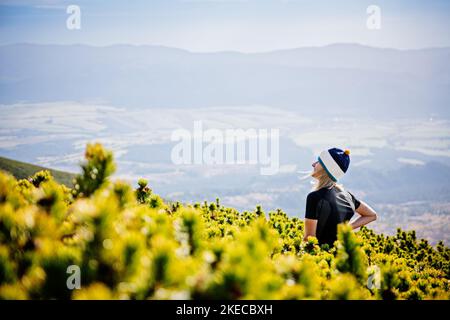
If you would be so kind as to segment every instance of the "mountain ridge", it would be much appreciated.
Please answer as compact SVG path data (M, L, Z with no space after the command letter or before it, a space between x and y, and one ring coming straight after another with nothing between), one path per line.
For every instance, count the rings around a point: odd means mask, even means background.
M351 45L342 45L305 49L249 54L228 52L224 53L198 53L158 46L111 46L107 47L51 45L12 45L0 47L0 104L12 104L22 101L32 102L83 101L103 101L115 106L129 107L133 106L146 108L150 106L187 108L198 107L257 105L261 104L305 112L315 109L325 114L358 112L362 115L381 116L407 115L428 117L432 114L450 117L450 112L447 107L450 102L450 67L447 63L450 53L450 49L442 49L419 51L398 51Z
M291 47L258 51L253 51L247 52L235 50L198 51L172 46L153 44L139 44L119 43L104 45L96 45L84 43L60 44L54 43L17 42L19 43L10 43L0 44L0 48L4 47L19 46L37 46L60 47L80 47L103 48L128 47L133 48L154 48L176 50L194 54L204 54L227 53L233 53L245 55L262 54L291 51L311 49L338 48L346 48L351 47L356 48L367 49L388 50L401 52L439 51L443 51L447 50L450 51L450 46L449 46L414 48L404 48L384 47L380 47L358 43L346 42L339 42L318 46L305 46Z
M0 169L13 175L17 179L26 179L34 174L39 171L46 170L50 171L50 172L56 181L70 187L72 186L72 181L76 174L63 171L48 168L28 163L7 158L0 156Z

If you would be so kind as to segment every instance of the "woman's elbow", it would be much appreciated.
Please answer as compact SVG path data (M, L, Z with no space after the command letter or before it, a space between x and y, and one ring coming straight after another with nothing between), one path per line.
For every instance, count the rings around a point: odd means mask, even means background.
M378 218L378 216L375 212L372 217L372 221L376 221Z

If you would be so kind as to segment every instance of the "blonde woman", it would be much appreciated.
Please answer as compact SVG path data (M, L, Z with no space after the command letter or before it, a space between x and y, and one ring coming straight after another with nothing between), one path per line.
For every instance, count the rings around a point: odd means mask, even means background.
M346 172L350 163L349 150L343 150L336 148L332 148L321 153L317 161L312 164L313 168L311 175L316 181L313 191L308 194L306 204L305 225L304 240L306 241L309 236L315 236L318 240L320 244L327 244L331 247L337 238L337 225L350 220L356 211L360 216L350 225L355 229L365 225L377 219L377 214L371 207L362 201L357 200L351 193L343 189L344 188L336 183Z

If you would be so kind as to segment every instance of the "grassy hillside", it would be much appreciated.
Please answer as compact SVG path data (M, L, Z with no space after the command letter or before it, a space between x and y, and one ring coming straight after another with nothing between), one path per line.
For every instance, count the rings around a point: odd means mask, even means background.
M75 174L70 173L57 170L50 169L43 167L27 163L9 159L8 158L0 157L0 170L8 172L18 179L26 179L34 174L39 171L45 170L49 170L55 180L60 183L70 187L72 186L72 182Z

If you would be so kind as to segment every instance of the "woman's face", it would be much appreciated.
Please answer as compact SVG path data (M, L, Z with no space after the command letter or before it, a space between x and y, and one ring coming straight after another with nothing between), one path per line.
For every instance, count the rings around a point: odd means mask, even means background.
M313 171L311 175L312 177L316 178L319 174L323 168L322 167L320 163L318 162L320 161L314 161L316 162L312 163Z

